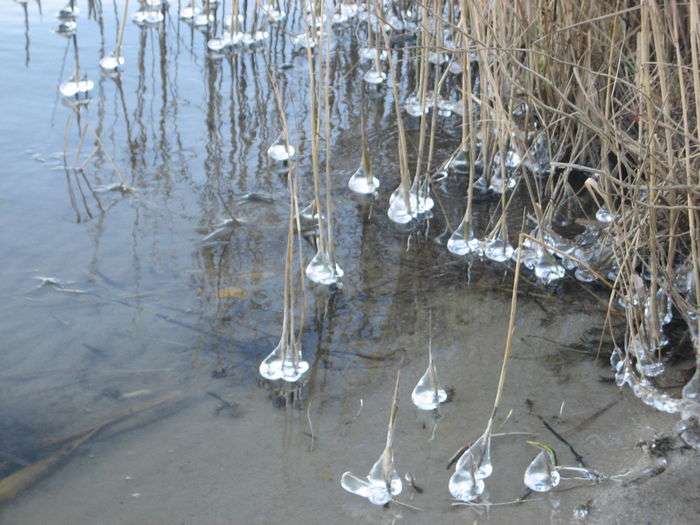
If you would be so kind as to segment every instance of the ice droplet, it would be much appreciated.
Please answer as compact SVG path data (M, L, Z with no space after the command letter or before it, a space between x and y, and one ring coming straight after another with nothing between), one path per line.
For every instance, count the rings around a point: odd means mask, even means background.
M360 478L348 471L343 474L341 478L341 486L347 491L366 498L372 503L376 505L383 505L391 501L393 497L401 493L403 486L401 479L394 465L393 451L390 447L386 447L378 459L371 468L369 473L365 479Z
M524 475L524 484L533 491L540 492L547 492L557 486L560 481L560 475L557 471L554 462L553 454L546 450L541 450L527 468Z
M361 194L373 194L379 187L379 180L375 177L362 166L361 165L348 181L348 186L351 191Z
M511 244L498 236L485 243L484 252L485 257L496 262L504 262L512 257L514 250Z
M344 274L344 272L336 263L334 269L331 262L329 254L319 248L319 250L306 267L305 273L308 278L313 282L324 285L330 285L338 283Z
M437 380L437 372L434 364L431 359L425 372L416 385L412 393L412 400L416 407L422 410L432 410L436 408L447 399L447 394L445 390L439 387Z
M451 235L447 243L447 247L450 252L456 255L461 255L473 254L479 256L483 255L483 247L482 243L474 234L470 224L467 221L463 220L462 221L456 230Z
M566 272L565 268L561 265L559 263L555 257L545 250L539 250L539 254L538 259L534 267L534 271L537 278L545 284L549 284L564 277Z
M490 446L491 440L490 433L486 432L481 436L460 456L455 467L455 471L451 477L449 483L449 490L453 497L462 501L472 501L478 497L483 493L485 486L483 479L489 478L493 471L490 455Z

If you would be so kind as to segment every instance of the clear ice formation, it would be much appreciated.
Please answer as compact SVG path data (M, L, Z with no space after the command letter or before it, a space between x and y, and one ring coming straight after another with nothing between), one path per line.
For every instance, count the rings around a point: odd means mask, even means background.
M60 84L59 89L61 95L67 98L86 96L94 87L94 82L85 78L79 81L71 80Z
M512 258L514 250L511 244L499 236L495 236L495 237L485 242L484 249L484 256L489 259L496 262L504 262Z
M536 492L547 492L557 486L560 482L561 478L560 474L557 470L554 454L548 450L542 449L535 457L527 468L524 475L524 484L530 489Z
M297 348L290 348L284 341L280 341L276 348L260 363L259 370L260 375L264 378L272 381L280 379L291 383L296 382L309 370L309 363L302 359L301 349L297 347L297 343L291 343Z
M456 464L454 473L450 478L448 487L451 495L458 500L468 502L473 501L483 494L485 487L484 479L488 478L493 470L490 455L491 436L488 430L478 439L461 455Z
M328 286L339 283L345 272L336 263L334 268L327 251L319 249L316 254L308 264L305 270L305 274L312 282Z
M429 194L429 188L419 189L415 183L408 192L408 207L407 200L401 185L400 184L390 197L389 202L388 217L394 222L400 224L405 224L422 214L426 213L432 209L434 205L434 201Z
M614 218L613 214L609 211L607 207L603 206L596 211L595 216L598 221L603 224L608 224L612 222Z
M147 26L156 25L160 23L164 20L164 16L161 10L159 9L144 8L135 12L132 16L133 22L140 26Z
M381 84L385 81L387 77L385 73L376 69L371 69L364 73L363 80L368 84L377 86Z
M537 278L546 285L550 284L555 281L563 278L566 272L565 268L559 264L558 260L552 255L548 251L540 249L539 251L538 258L534 266L534 271Z
M412 401L417 408L423 410L432 410L438 407L440 403L446 402L447 394L445 390L439 387L436 368L432 358L429 358L429 363L425 372L419 380L412 392Z
M382 453L378 460L375 462L366 478L360 478L348 471L343 474L341 478L341 484L342 488L349 492L363 497L367 499L372 503L376 505L384 505L389 502L396 496L401 493L403 486L401 479L394 465L393 451L388 445Z
M119 67L123 65L125 61L123 56L116 56L114 52L110 54L106 55L99 61L99 65L101 69L105 72L111 72L116 71Z
M664 372L664 364L658 358L644 337L638 333L631 335L628 344L628 350L636 359L636 369L642 374L647 377L656 377Z
M474 234L470 224L463 219L459 226L451 235L447 243L448 250L453 254L461 256L469 254L479 256L483 256L483 247L482 243Z
M351 191L361 194L373 194L379 187L379 180L372 175L371 171L366 170L364 166L360 166L356 172L351 177L348 182L348 186Z
M270 159L276 162L286 162L294 158L295 154L295 148L290 145L286 146L283 144L274 144L268 149L267 154Z

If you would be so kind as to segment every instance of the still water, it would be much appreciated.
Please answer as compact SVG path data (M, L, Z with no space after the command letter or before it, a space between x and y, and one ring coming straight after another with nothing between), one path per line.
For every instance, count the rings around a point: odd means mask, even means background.
M524 504L474 508L452 507L447 487L447 461L464 443L476 439L486 424L498 379L510 303L511 269L456 259L443 245L463 212L464 179L448 179L438 190L435 217L410 230L393 225L386 217L387 199L399 180L391 91L365 101L353 30L339 30L333 55L332 159L338 260L345 271L342 291L308 287L303 353L313 366L300 388L261 383L256 368L278 341L281 328L282 280L289 208L286 180L269 168L266 152L281 131L269 75L274 75L282 92L304 198L311 200L307 99L306 53L295 53L289 38L302 26L296 1L290 4L286 22L270 27L270 40L262 49L221 60L208 59L205 35L178 20L175 1L158 29L127 24L124 41L125 68L119 79L99 75L98 60L113 48L122 4L81 2L75 41L53 33L61 2L0 3L0 87L0 260L3 269L0 292L0 473L4 477L51 454L70 437L154 402L165 402L102 430L42 479L0 509L1 523L359 523L570 522L575 508L593 499L590 520L603 521L629 515L614 502L627 493L618 487L590 487L528 498ZM497 431L526 433L495 438L492 453L495 472L488 484L489 502L508 503L523 495L522 473L537 451L524 442L533 436L551 444L573 465L572 453L542 424L542 418L567 438L590 466L611 474L632 467L640 457L635 442L672 423L600 379L611 377L608 368L593 359L603 319L598 302L576 283L564 283L565 292L526 286L519 305L513 354L503 405L508 418ZM398 471L411 474L420 490L407 487L399 499L408 506L374 507L340 489L339 478L346 469L364 475L383 448L394 373L403 371L395 451ZM427 366L428 317L432 316L433 352L441 381L451 387L452 399L435 414L418 412L410 402L410 391ZM371 159L382 186L377 197L356 197L345 186L361 160L360 110L367 103ZM57 86L72 75L76 62L95 84L90 103L77 111L61 102ZM438 132L437 158L444 158L459 140L458 120L445 119ZM212 243L201 242L224 219L236 217L236 226ZM134 192L108 191L123 180ZM315 252L305 241L305 260Z

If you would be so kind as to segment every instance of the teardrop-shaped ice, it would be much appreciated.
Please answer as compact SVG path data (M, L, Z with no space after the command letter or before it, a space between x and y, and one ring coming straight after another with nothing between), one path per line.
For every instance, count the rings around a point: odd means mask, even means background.
M119 66L123 65L125 61L123 56L117 56L113 53L103 57L99 62L99 65L102 70L106 72L111 72L117 70Z
M191 5L186 6L182 8L179 14L180 19L185 20L191 20L201 12L200 9Z
M279 162L285 162L291 159L295 156L295 148L291 145L286 146L283 144L274 144L267 150L268 157L274 161Z
M537 492L547 492L557 486L560 481L560 475L557 471L552 458L552 454L545 450L541 450L526 469L524 476L524 483L530 489Z
M404 103L404 108L408 114L414 117L418 117L429 112L430 108L426 101L423 105L417 93L413 93L407 97Z
M448 486L450 494L455 498L461 501L468 502L473 501L483 494L485 487L485 482L481 479L476 478L471 471L463 469L456 469L449 480Z
M344 271L336 264L334 269L331 263L329 253L319 250L306 267L305 272L306 276L313 282L324 285L330 285L338 283L344 274Z
M283 363L282 352L282 342L260 363L259 372L262 377L269 380L276 380L282 378L282 367Z
M297 351L296 356L291 350L286 352L281 341L276 348L262 361L259 367L259 373L264 378L272 381L280 379L289 382L297 382L309 368L309 363L301 358L301 350Z
M467 470L472 470L468 467L473 467L474 475L476 479L484 479L489 477L493 471L490 454L491 437L489 433L484 433L464 452L457 462L456 466L456 470L467 468Z
M598 221L604 224L608 224L612 222L614 217L606 206L601 206L596 212L595 216Z
M498 236L485 243L484 252L485 257L496 262L504 262L511 258L514 250L511 244L499 237Z
M403 487L401 479L394 465L393 450L391 447L386 447L378 459L371 468L367 478L372 489L369 498L371 502L377 505L383 505L389 501L392 497L401 493Z
M407 205L402 186L401 185L391 194L389 202L389 208L387 214L391 221L400 224L405 224L409 222L417 216L417 199L415 195L409 191L408 194L408 207Z
M361 165L351 177L348 182L349 189L356 193L363 194L373 194L379 187L379 180L375 177L362 166Z
M394 465L393 452L390 447L386 447L378 459L371 468L368 476L364 479L359 478L350 472L345 472L341 478L341 486L349 492L366 498L372 503L376 505L384 505L393 499L393 497L401 493L403 487L401 479Z
M446 402L447 394L445 390L439 387L437 380L437 372L434 364L431 360L425 372L416 385L412 393L412 400L416 407L422 410L432 410L438 407L440 403Z
M479 256L483 255L483 244L474 234L470 224L467 221L463 220L462 221L456 230L451 235L447 243L447 247L450 252L456 255L464 255L471 254Z
M232 43L230 35L228 33L224 33L221 37L212 38L207 41L207 46L210 51L216 52L220 52L230 46Z
M545 250L540 250L538 259L534 267L534 271L537 278L545 284L549 284L564 277L567 271L561 266L555 257Z
M386 73L379 71L375 69L370 69L364 74L363 79L367 84L373 85L378 85L382 83L386 80Z

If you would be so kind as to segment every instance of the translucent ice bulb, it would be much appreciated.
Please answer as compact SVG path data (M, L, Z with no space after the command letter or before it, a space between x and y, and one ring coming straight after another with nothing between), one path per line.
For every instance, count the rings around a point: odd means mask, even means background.
M336 264L334 269L328 253L319 249L319 250L307 266L305 272L306 276L313 282L324 285L330 285L338 283L344 274L344 271Z
M636 367L639 372L649 377L654 377L663 373L665 366L657 357L647 343L638 333L630 337L629 346L629 350L636 359Z
M527 468L524 475L524 482L527 487L536 492L547 492L557 486L560 481L560 474L557 472L553 454L546 450L541 450Z
M113 53L104 56L99 62L100 68L105 72L109 72L116 71L120 66L124 64L124 56L117 56Z
M267 380L277 380L281 379L292 383L298 381L309 368L309 362L302 360L300 348L294 353L285 348L281 342L261 363L259 369L260 375Z
M469 223L463 220L455 231L451 235L447 243L447 247L450 252L456 255L460 255L474 254L480 256L483 254L483 248L482 243L479 239L475 237L472 229Z
M417 198L415 194L408 192L408 206L407 203L402 186L400 185L392 194L389 201L389 208L387 214L391 221L400 224L405 224L409 222L417 216Z
M372 503L376 505L383 505L391 501L393 497L401 493L403 487L401 479L394 465L393 452L391 448L387 447L379 458L372 467L366 478L360 478L348 471L343 474L341 478L341 485L346 491L366 498Z
M366 169L364 165L361 165L355 173L351 177L348 182L348 186L353 192L361 194L372 194L379 188L379 180L372 175L371 171Z
M456 464L455 471L451 477L449 483L449 490L453 497L462 501L471 501L475 499L483 493L485 486L484 479L488 478L494 470L490 458L490 433L485 433L478 439L461 455Z
M386 73L379 71L375 69L370 69L364 74L363 78L365 82L371 85L379 85L383 83L386 79Z
M439 387L437 380L437 372L434 364L431 359L425 372L416 385L412 393L412 400L416 407L422 410L432 410L436 408L447 399L447 394L445 390Z
M496 262L504 262L511 258L514 250L510 243L498 236L486 242L484 249L484 255L489 259Z
M290 145L286 146L283 144L274 144L267 150L268 157L274 161L279 162L285 162L293 158L295 154L295 148Z
M534 267L534 271L537 278L545 284L549 284L564 277L566 272L563 266L559 264L559 263L555 257L545 250L540 250L538 259Z

